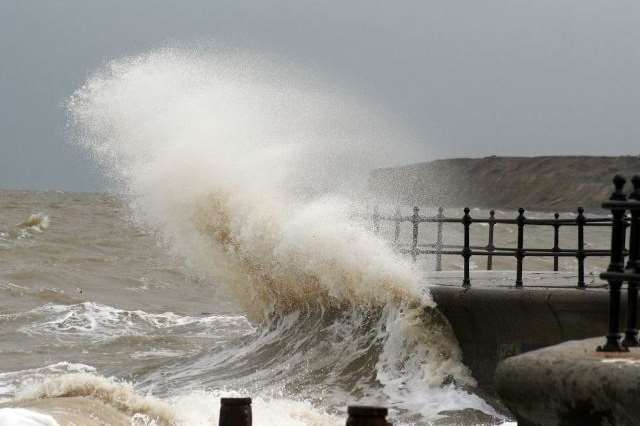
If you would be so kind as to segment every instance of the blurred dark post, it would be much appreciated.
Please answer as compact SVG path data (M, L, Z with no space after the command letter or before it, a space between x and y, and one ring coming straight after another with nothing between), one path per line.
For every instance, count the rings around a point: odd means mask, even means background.
M555 223L553 224L554 230L554 245L552 251L555 253L554 258L554 264L553 269L556 273L559 269L559 256L556 254L560 251L559 244L559 230L560 226L559 221L559 213L555 212L554 215Z
M492 263L493 257L492 253L495 251L494 240L495 215L495 210L490 210L489 227L489 232L487 250L488 254L487 259L487 270L492 270Z
M635 347L639 346L637 325L638 293L638 282L632 279L628 284L627 326L623 343L627 347ZM640 273L640 211L632 208L631 213L630 244L629 251L629 257L627 265L627 269L631 272L636 274ZM629 200L640 201L640 174L632 177L633 191L629 196Z
M605 345L597 347L597 350L603 352L625 352L629 350L620 343L620 289L623 282L622 278L618 274L624 273L624 252L626 240L625 208L614 204L604 203L602 207L611 209L613 218L612 221L611 254L610 263L606 273L601 274L601 278L606 279L609 283L610 298L609 303L609 331L607 336ZM613 180L615 186L615 190L610 197L610 201L614 202L622 202L626 201L626 197L624 193L624 186L626 181L621 175L616 175Z
M584 210L581 206L577 209L578 213L576 220L578 231L578 246L576 254L578 265L578 282L577 286L581 289L585 288L584 275L585 260L584 243L584 227L585 221Z
M437 216L438 221L437 224L437 230L436 251L437 249L436 258L436 271L442 271L442 256L441 251L443 247L443 224L442 220L444 217L443 208L439 206Z
M399 206L396 210L395 215L394 221L395 225L394 232L394 245L398 247L399 241L400 232L401 214Z
M251 398L220 398L220 404L219 426L252 426L252 421Z
M518 210L519 214L517 220L518 231L517 232L517 249L515 254L517 263L516 268L516 280L515 284L517 288L521 288L523 285L523 281L522 277L523 271L523 265L524 251L523 247L524 243L524 228L526 220L524 214L525 210L522 208Z
M375 235L379 235L380 223L380 217L379 210L378 206L374 206L372 218L373 227L373 231Z
M472 223L472 219L469 213L470 210L467 206L464 210L464 215L462 221L464 228L464 244L462 254L464 261L464 270L463 287L468 288L471 286L469 270L469 266L471 254L470 243L470 224Z
M388 413L388 409L383 407L361 406L348 406L348 418L346 422L346 426L390 426L392 425L385 420Z
M416 205L413 209L413 213L412 220L413 228L412 251L412 258L415 263L418 252L418 237L420 218L419 209Z

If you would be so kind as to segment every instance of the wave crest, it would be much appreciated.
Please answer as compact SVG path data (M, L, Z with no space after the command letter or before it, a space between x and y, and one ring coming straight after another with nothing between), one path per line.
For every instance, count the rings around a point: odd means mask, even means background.
M330 304L383 304L392 299L414 299L429 304L429 296L419 290L417 272L363 226L348 219L354 204L338 194L353 193L354 183L365 178L371 168L389 158L388 131L384 119L348 97L338 96L300 78L297 73L243 57L195 55L186 51L168 50L116 61L88 81L69 101L70 122L76 142L89 149L126 193L136 219L143 226L153 229L176 254L185 258L192 268L233 289L247 309L264 309L276 304L286 309L317 299Z

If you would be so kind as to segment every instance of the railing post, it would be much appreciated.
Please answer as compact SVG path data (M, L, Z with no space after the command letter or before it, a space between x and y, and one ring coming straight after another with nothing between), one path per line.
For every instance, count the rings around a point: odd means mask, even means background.
M495 211L490 209L489 215L490 213L489 222L489 232L487 249L488 253L487 260L487 270L492 270L493 262L493 257L492 253L495 251L494 238L495 216Z
M220 401L219 426L252 426L252 421L251 398L221 398Z
M462 255L464 260L464 270L463 287L468 288L471 286L469 268L471 254L470 243L470 224L472 223L472 219L469 213L470 211L469 207L465 207L462 222L464 226L464 246L462 251Z
M554 230L554 245L552 250L555 254L554 259L553 269L556 273L559 269L559 256L556 254L560 251L559 242L559 231L560 227L559 220L559 212L554 213L555 222L553 226Z
M436 271L442 271L442 255L441 251L443 246L443 224L442 220L444 217L443 208L439 206L437 216L438 221L437 224L437 228L436 251L437 249L436 258Z
M620 291L623 281L619 278L613 278L607 277L609 284L610 297L609 302L609 331L607 336L605 345L597 347L597 350L603 352L625 352L629 350L620 343ZM618 273L624 273L624 254L626 230L625 219L625 208L611 207L612 215L611 253L610 262L607 272ZM615 190L610 197L610 201L626 201L626 197L624 193L624 186L626 181L621 175L616 175L613 180L615 186Z
M346 426L390 426L386 419L388 412L387 408L382 407L364 406L348 406L348 417L346 422Z
M413 213L412 220L413 228L412 251L411 249L413 261L415 262L417 257L418 251L418 237L420 218L419 209L416 205L413 209Z
M523 285L523 281L522 276L523 272L524 244L524 228L526 220L524 214L525 210L521 207L518 211L517 224L518 229L517 234L517 249L515 255L517 263L516 268L516 279L515 286L520 289Z
M379 235L380 223L380 217L379 210L378 206L374 206L372 218L373 227L373 231L375 235Z
M578 264L578 280L577 287L583 290L586 286L584 279L585 260L584 243L584 227L585 221L584 210L581 206L578 209L578 214L576 218L577 227L578 231L578 245L576 253L576 256Z
M638 337L637 322L638 296L638 287L639 283L631 279L628 284L627 327L625 331L625 337L622 343L627 347L636 347L640 345ZM627 269L636 273L640 273L640 211L631 209L630 245L629 250L629 259L627 265ZM635 175L632 179L633 191L629 196L630 200L640 201L640 175Z
M401 214L399 206L396 210L395 215L394 221L395 225L394 232L394 245L398 247L399 241L400 232Z

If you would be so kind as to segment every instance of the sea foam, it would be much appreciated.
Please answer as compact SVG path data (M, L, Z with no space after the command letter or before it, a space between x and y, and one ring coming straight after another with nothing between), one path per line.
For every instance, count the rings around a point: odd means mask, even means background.
M71 140L89 150L128 202L135 222L156 234L169 251L182 258L191 269L217 285L227 287L252 320L269 324L271 320L304 310L353 312L337 317L351 323L330 325L339 331L364 333L363 346L342 355L358 359L361 350L381 351L373 373L385 396L402 410L414 410L428 418L437 417L439 409L472 407L493 413L492 407L460 386L473 386L473 380L464 365L454 337L445 322L425 321L434 305L418 269L370 231L368 225L352 220L354 209L366 209L366 198L361 190L370 169L391 163L403 147L397 141L406 136L382 114L329 85L322 86L291 66L281 66L249 55L168 49L112 62L89 79L68 101ZM340 344L352 338L338 335L332 351L339 355ZM379 403L379 389L372 388L363 393ZM367 311L383 313L370 325ZM305 358L305 353L295 353L295 359ZM289 327L281 320L278 327Z

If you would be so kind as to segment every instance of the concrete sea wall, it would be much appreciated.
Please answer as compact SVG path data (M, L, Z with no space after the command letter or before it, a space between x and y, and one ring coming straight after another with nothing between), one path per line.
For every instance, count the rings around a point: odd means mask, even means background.
M462 349L465 364L470 367L481 388L495 394L494 377L497 364L508 357L565 341L605 335L608 324L608 291L602 286L583 289L537 286L518 289L511 286L492 286L485 283L466 290L457 286L437 285L429 288L440 310L451 324ZM623 297L623 307L627 298Z

